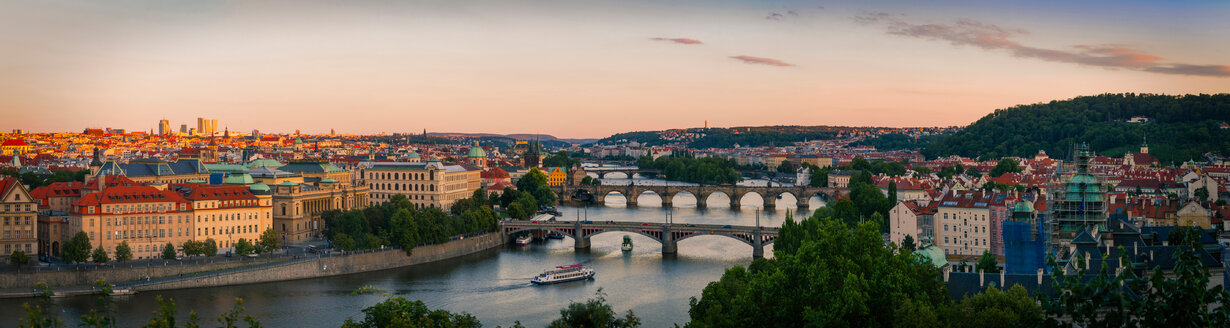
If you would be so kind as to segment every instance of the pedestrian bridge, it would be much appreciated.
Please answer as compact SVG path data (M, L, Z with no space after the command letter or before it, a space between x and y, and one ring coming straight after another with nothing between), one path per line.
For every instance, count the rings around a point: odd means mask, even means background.
M590 237L607 232L628 232L642 235L661 243L663 254L672 254L677 252L677 242L692 237L711 235L722 236L738 240L753 247L753 257L764 257L763 246L773 243L777 237L779 228L771 227L738 226L726 225L664 223L660 222L627 222L607 221L603 222L587 221L552 221L554 222L514 220L501 223L503 232L510 237L519 233L537 231L555 232L574 239L576 249L590 249Z

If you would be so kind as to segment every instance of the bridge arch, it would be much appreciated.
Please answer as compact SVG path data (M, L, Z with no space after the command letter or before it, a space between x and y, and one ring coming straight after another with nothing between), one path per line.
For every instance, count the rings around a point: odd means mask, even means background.
M689 197L679 197L681 196L689 196L692 200L692 205L699 206L701 200L697 194L690 190L679 190L670 196L670 204L679 204L680 199L685 200Z
M510 236L518 234L518 233L527 232L539 231L554 232L558 233L564 236L576 239L576 236L570 232L571 229L559 229L551 227L527 227L519 229L505 231L505 234Z

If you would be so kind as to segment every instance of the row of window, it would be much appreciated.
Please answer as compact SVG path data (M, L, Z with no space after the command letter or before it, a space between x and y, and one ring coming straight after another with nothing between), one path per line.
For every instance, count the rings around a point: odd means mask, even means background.
M23 224L22 221L23 218L19 217L5 217L3 223L4 221L4 225L18 225ZM24 224L27 225L31 224L31 218L29 217L25 217L24 220Z
M434 184L416 184L394 183L375 183L371 185L372 189L377 190L407 191L429 191L434 192L436 189Z
M435 172L430 172L430 174L420 173L394 172L368 172L367 179L400 180L435 180Z
M9 244L5 244L4 254L10 254L17 250L21 250L23 245L17 244L18 245ZM27 255L31 255L32 244L24 244L24 251Z
M33 208L31 204L19 205L10 205L6 204L3 208L5 212L14 211L24 211L28 212L33 210Z
M3 239L26 239L33 238L33 231L4 231Z
M979 246L980 242L982 246L987 246L987 242L986 239L972 239L973 243L974 241L974 246ZM954 237L950 240L952 240L952 244L954 244L961 243L960 239ZM944 236L944 242L945 244L949 244L949 242L950 238L946 236L945 238ZM967 248L969 247L968 243L967 243L963 245Z

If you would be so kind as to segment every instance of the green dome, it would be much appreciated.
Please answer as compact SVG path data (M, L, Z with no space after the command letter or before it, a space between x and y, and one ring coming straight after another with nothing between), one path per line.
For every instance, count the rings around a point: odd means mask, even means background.
M186 182L187 183L205 183L205 181L198 179L193 179Z
M289 181L285 181L277 185L282 186L295 186L298 184L287 180Z
M270 191L270 187L267 185L263 183L257 183L250 186L248 190L255 192L266 192Z
M417 152L413 151L412 151L407 154L401 157L411 159L416 159L420 158L420 156Z
M1014 212L1033 212L1033 208L1032 203L1031 203L1027 201L1020 201L1022 202L1017 202L1017 203L1014 208Z
M320 181L322 183L338 183L338 180L336 180L331 178L327 178Z
M471 147L468 154L468 157L473 158L486 158L487 156L486 152L480 147L480 146L476 145L472 147Z

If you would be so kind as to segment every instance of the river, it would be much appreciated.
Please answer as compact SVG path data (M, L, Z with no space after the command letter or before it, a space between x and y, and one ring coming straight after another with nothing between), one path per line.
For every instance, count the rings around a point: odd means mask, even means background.
M585 301L601 288L611 306L618 312L633 310L647 328L686 323L689 298L700 294L705 285L718 279L728 267L750 264L752 248L741 242L721 236L704 236L679 241L677 255L662 255L658 242L630 233L636 248L628 255L620 251L619 245L625 233L612 232L592 236L590 251L574 251L572 239L539 241L524 247L507 246L459 258L419 266L344 276L247 285L152 292L116 297L116 312L121 328L147 324L151 314L157 307L156 296L175 299L180 311L180 320L186 320L188 309L196 310L205 326L214 326L216 317L230 308L235 298L243 298L246 312L270 327L337 327L348 318L362 319L362 309L383 300L381 295L350 295L353 291L365 285L372 285L397 296L424 301L430 308L468 312L480 319L485 326L508 326L519 320L528 327L542 327L559 316L559 310L572 301ZM676 208L668 210L660 207L660 199L653 195L641 195L639 207L625 208L620 196L607 197L608 206L561 207L562 220L575 220L578 212L592 220L637 221L662 221L669 212L676 223L754 225L759 211L760 223L766 226L780 226L788 209L793 209L793 199L779 200L778 211L760 211L751 207L734 210L719 206L701 210L694 207L695 200L684 194L675 199ZM597 274L594 280L534 287L528 282L530 277L552 266L582 263L595 269ZM80 316L94 306L96 296L55 298L70 326L76 326ZM23 314L18 300L10 300L0 310L0 316L7 319L0 326L13 326ZM812 208L821 205L817 199L811 199ZM709 204L729 204L715 199ZM771 257L771 245L765 250Z

